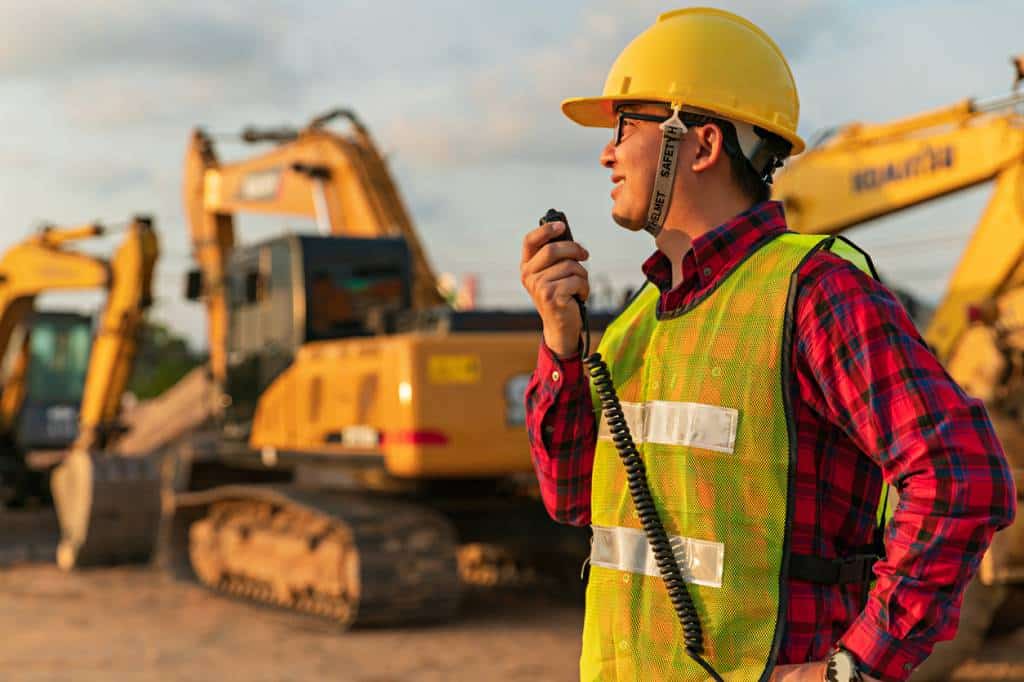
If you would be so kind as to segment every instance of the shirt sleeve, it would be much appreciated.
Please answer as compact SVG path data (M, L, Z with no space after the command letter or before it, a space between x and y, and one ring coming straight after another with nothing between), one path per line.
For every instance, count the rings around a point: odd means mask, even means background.
M954 637L963 593L995 531L1009 524L1015 516L1016 495L1010 469L982 402L967 396L945 371L917 331L903 307L886 288L845 261L822 254L833 262L799 290L797 302L797 354L820 392L811 406L842 430L881 468L884 479L895 488L899 499L885 534L885 558L876 564L874 582L866 606L839 641L874 675L885 680L904 680L929 655L936 642Z
M542 498L548 512L557 522L580 526L590 524L591 479L596 438L596 422L588 385L585 379L580 356L560 360L543 342L538 351L537 366L526 391L526 423L534 467L539 481Z

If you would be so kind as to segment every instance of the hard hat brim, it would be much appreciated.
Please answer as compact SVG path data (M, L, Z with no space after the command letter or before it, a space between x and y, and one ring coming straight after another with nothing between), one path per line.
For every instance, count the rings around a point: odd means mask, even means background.
M599 127L612 128L616 126L615 105L619 102L626 101L625 97L577 97L564 100L561 105L562 112L570 119L576 123L588 127Z
M617 120L615 109L618 104L629 102L662 102L671 106L672 104L659 95L646 96L642 93L631 93L627 95L609 95L594 97L578 97L565 99L561 105L562 112L571 120L580 125L590 127L614 128ZM791 156L801 153L806 148L803 139L782 127L766 121L753 121L741 111L725 111L719 106L714 109L723 118L747 122L765 129L783 138L792 144ZM687 101L686 105L710 109L701 102Z

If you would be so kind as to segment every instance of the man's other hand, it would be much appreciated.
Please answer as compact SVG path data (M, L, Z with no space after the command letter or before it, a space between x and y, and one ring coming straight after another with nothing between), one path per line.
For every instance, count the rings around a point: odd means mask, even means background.
M826 661L819 661L800 664L775 666L770 682L825 682ZM864 682L882 682L875 678L862 673L861 677Z

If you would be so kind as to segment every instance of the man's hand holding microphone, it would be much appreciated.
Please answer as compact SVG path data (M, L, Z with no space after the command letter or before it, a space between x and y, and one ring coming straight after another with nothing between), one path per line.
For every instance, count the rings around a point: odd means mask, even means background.
M562 360L578 354L582 327L580 311L574 296L585 302L589 295L589 274L581 263L589 258L587 250L573 240L566 222L558 220L544 223L527 234L523 241L521 264L521 281L531 298L542 319L545 344Z

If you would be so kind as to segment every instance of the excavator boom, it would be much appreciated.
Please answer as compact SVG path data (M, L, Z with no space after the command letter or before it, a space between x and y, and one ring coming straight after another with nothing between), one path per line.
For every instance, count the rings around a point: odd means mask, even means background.
M875 218L884 216L996 178L996 187L986 212L973 234L925 336L942 360L948 360L968 323L967 306L996 296L1010 281L1024 254L1024 117L1018 110L1024 103L1024 92L985 102L967 100L942 109L886 124L872 125L857 123L844 127L826 141L789 163L774 185L774 195L784 203L790 228L802 233L835 234Z
M225 266L235 243L233 216L237 212L302 216L315 220L321 234L365 238L404 237L413 259L413 308L425 308L443 303L435 275L385 161L365 127L351 111L338 109L316 118L305 129L247 129L240 137L247 142L269 142L278 145L264 154L235 163L220 163L210 136L199 130L194 131L185 158L184 199L195 256L202 274L203 291L208 313L208 335L213 375L220 381L226 376L225 339L226 329ZM343 136L325 127L327 123L341 116L351 123L351 133Z
M109 269L105 263L88 255L60 248L64 243L99 235L103 231L98 225L85 228L62 229L48 228L9 249L0 260L0 357L13 357L17 366L8 368L5 373L3 390L0 401L0 432L10 433L21 406L24 393L22 375L25 364L24 349L10 349L15 330L25 323L33 311L35 297L42 292L50 291L104 288L110 279Z
M118 416L121 398L130 379L145 311L152 302L152 277L158 254L157 237L149 220L136 218L132 223L125 238L110 261L111 282L107 298L93 344L82 401L78 439L74 447L85 449L110 446L111 437L118 434Z

